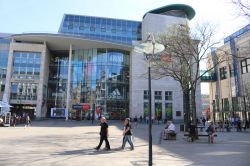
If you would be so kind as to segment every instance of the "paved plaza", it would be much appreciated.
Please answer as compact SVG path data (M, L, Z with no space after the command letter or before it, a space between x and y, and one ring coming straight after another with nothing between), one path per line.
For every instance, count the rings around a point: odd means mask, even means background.
M134 130L134 137L135 151L130 151L128 144L126 150L120 150L122 139L122 124L119 120L110 122L110 136L109 138L112 150L108 151L102 150L96 152L93 148L98 144L99 138L99 128L98 124L92 125L91 122L86 122L54 120L45 120L43 121L37 121L33 122L31 127L25 128L23 124L16 127L7 128L0 128L0 166L17 166L21 165L30 166L50 166L48 165L59 166L134 166L147 165L148 153L148 145L147 141L148 135L148 129L146 124L140 124ZM153 164L159 166L183 166L188 165L203 166L249 166L250 162L250 130L243 132L217 132L218 136L214 144L207 144L207 138L201 138L193 143L188 142L183 137L183 132L178 132L176 141L168 141L164 140L160 141L159 136L163 125L153 125ZM180 128L177 124L177 131Z

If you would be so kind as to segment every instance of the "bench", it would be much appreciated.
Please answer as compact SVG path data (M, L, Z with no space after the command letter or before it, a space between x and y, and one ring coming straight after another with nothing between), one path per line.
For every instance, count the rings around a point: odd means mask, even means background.
M163 139L166 140L176 140L176 133L168 133L164 132Z
M194 134L187 133L183 135L186 136L192 140L189 141L193 142L194 138L196 135ZM207 137L210 135L206 134L199 134L196 136L201 137ZM215 137L217 137L217 134L212 135Z

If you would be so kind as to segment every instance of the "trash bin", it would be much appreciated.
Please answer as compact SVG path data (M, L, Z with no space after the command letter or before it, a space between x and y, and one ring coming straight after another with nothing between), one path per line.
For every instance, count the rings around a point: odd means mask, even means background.
M184 124L180 124L180 129L181 133L183 130L184 132L185 126Z

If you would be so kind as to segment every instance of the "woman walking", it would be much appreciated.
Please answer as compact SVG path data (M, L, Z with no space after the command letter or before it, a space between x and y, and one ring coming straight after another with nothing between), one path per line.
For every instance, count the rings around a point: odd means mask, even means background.
M124 126L123 137L124 135L123 140L122 149L124 149L126 144L127 141L130 145L132 151L133 149L134 151L134 146L132 140L132 133L131 129L132 131L130 120L129 118L126 118L124 122L124 124L125 128Z
M209 125L206 131L207 132L209 136L208 137L208 143L211 144L209 143L214 143L214 138L215 130L213 122L209 122Z
M31 122L30 118L28 114L27 113L25 118L26 122L25 127L29 127L31 123Z

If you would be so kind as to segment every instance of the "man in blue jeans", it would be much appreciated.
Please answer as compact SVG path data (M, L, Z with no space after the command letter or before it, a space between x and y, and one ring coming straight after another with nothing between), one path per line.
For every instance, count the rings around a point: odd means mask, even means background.
M105 149L108 150L110 150L110 145L108 139L109 134L108 133L108 124L106 122L106 118L104 117L102 117L100 121L101 121L100 127L101 125L100 134L100 140L99 145L94 149L99 150L103 142L104 141L105 141L106 147Z
M124 149L126 144L127 141L130 145L131 147L131 150L134 150L134 146L132 140L132 133L131 129L132 130L130 122L130 119L128 118L126 118L124 122L124 127L125 125L123 133L124 138L123 139L122 149Z

